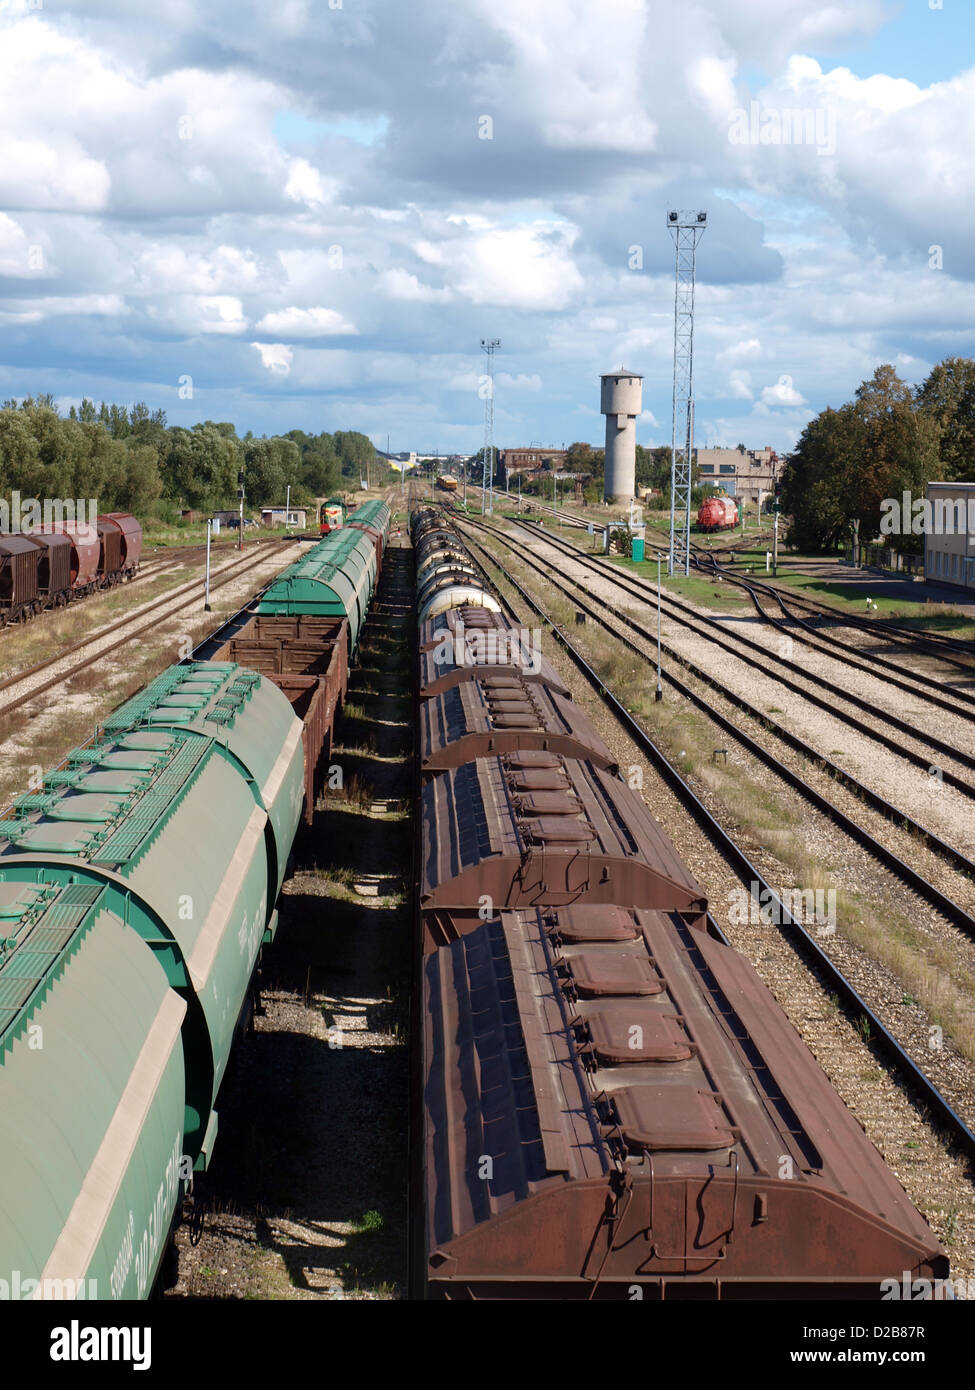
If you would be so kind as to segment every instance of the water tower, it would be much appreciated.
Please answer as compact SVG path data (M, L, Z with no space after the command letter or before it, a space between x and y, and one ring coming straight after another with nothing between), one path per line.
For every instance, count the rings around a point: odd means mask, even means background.
M635 495L635 423L642 410L642 375L621 368L617 371L601 375L601 412L606 416L604 500L608 502L629 502Z

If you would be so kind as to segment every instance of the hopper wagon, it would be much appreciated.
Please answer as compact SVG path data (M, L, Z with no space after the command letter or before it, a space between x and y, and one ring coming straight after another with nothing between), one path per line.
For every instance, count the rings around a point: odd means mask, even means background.
M411 1273L416 1296L449 1300L520 1299L653 1300L878 1299L889 1277L947 1278L948 1256L748 961L725 942L709 914L706 893L638 794L619 778L613 757L589 722L564 726L574 704L544 681L527 682L516 669L477 662L462 681L442 682L428 661L446 638L446 672L460 633L502 633L508 620L496 599L478 616L474 600L431 614L418 604L421 688L418 704L418 854L415 1173ZM419 566L425 539L444 546L442 511L426 507L411 518Z

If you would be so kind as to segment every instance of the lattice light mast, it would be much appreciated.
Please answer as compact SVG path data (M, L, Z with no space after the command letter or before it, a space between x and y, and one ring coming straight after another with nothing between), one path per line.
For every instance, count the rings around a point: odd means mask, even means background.
M494 354L501 341L497 339L481 339L481 348L486 353L488 362L485 401L485 426L482 477L482 515L493 511L493 486L494 468L493 445L494 393ZM488 490L490 485L490 497Z
M706 227L707 211L668 211L667 222L675 243L675 307L670 545L667 573L681 572L689 574L690 517L693 437L693 320L697 244Z

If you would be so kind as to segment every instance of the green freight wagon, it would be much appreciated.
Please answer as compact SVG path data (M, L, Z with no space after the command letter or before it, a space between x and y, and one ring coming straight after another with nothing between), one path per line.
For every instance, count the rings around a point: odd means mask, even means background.
M257 607L258 614L344 616L348 618L350 655L356 650L360 630L375 588L377 565L373 542L364 532L346 526L343 530L327 537L306 556L287 569L269 585Z
M174 669L121 709L98 736L74 752L0 820L0 1130L5 1180L0 1198L0 1291L10 1296L140 1298L150 1292L168 1241L173 1212L193 1168L206 1166L216 1136L216 1098L261 945L273 930L273 903L300 809L303 780L299 721L276 686L235 665L200 663Z

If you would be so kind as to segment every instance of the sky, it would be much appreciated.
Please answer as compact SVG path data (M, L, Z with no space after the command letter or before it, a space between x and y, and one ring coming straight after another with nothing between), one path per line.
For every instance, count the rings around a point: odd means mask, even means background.
M471 452L484 442L483 339L496 338L494 438L499 448L603 440L598 376L622 365L645 377L639 443L670 443L675 254L665 218L670 208L708 211L697 255L694 369L696 444L789 449L818 410L841 404L884 361L916 383L946 354L975 355L975 5L960 0L424 0L422 7L382 0L157 0L149 7L104 0L0 0L0 396L53 393L63 410L83 397L165 408L170 424L231 419L241 432L356 429L394 450Z

